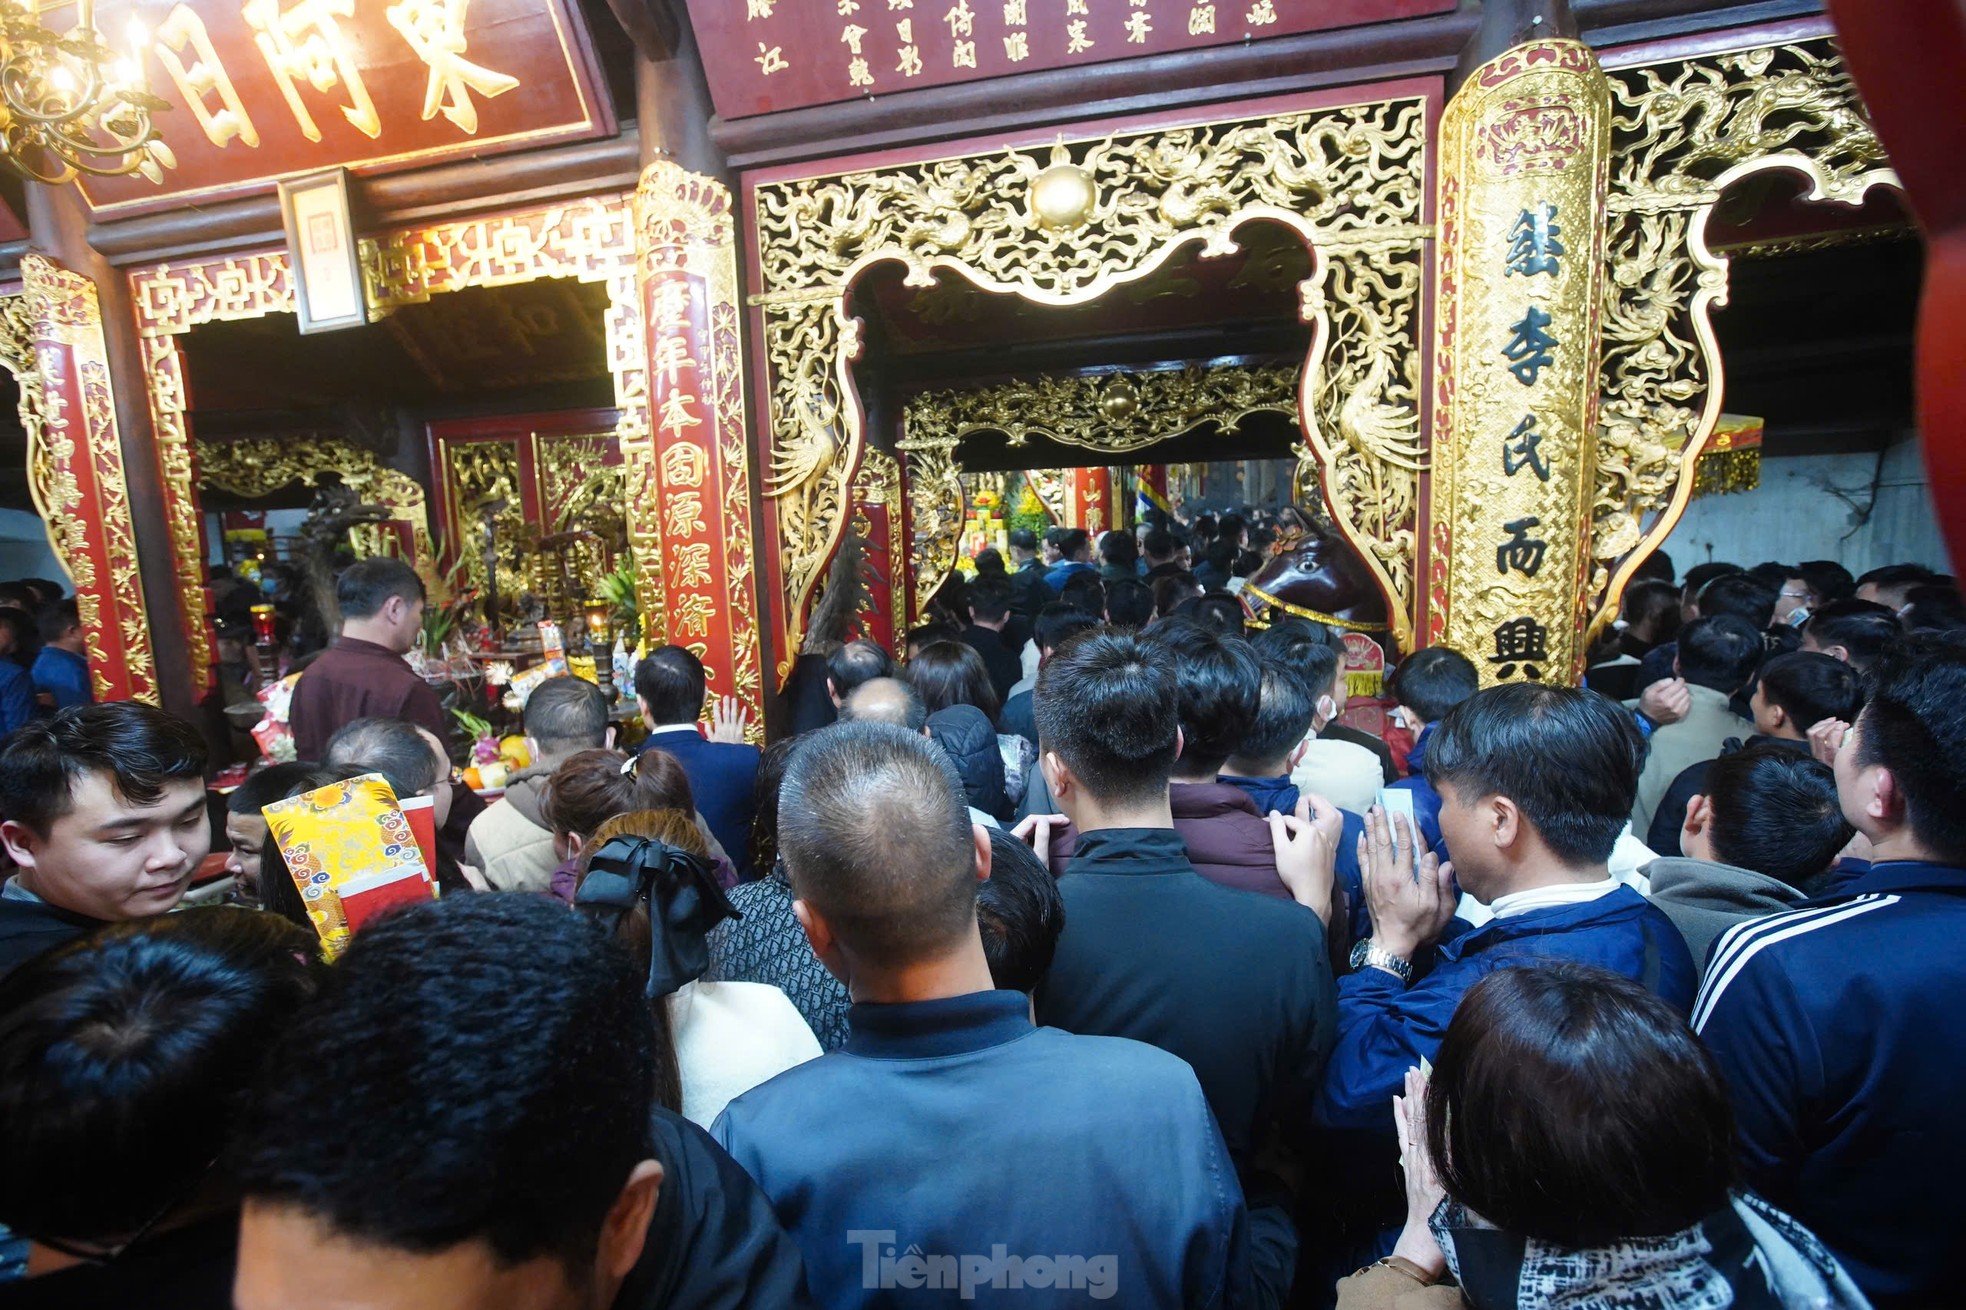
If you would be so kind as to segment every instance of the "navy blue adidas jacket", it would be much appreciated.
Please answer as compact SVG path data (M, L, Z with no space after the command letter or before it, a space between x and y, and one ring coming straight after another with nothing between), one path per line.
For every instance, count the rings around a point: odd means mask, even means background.
M1966 1240L1966 1214L1957 1191L1966 1169L1966 1118L1959 1111L1962 1076L1966 1076L1966 868L1914 861L1878 862L1839 892L1792 911L1739 925L1716 942L1693 1022L1721 1064L1735 1110L1743 1181L1818 1234L1879 1308L1956 1304L1959 1292L1955 1261Z
M1532 910L1471 928L1458 919L1434 949L1431 967L1409 987L1382 969L1365 968L1339 979L1337 1039L1326 1068L1315 1112L1320 1126L1390 1131L1391 1098L1401 1091L1406 1070L1434 1057L1461 997L1488 972L1552 958L1598 966L1639 981L1683 1011L1691 1006L1698 974L1681 936L1666 916L1627 886L1592 901Z

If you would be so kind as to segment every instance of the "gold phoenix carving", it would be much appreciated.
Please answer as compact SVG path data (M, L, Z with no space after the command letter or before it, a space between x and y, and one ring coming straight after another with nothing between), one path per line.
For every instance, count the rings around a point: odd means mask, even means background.
M1710 312L1728 302L1729 258L1707 246L1707 223L1727 186L1755 172L1787 168L1808 179L1809 199L1857 206L1872 187L1898 184L1833 42L1824 38L1609 70L1613 102L1613 157L1607 218L1601 422L1591 532L1591 632L1612 620L1635 569L1676 526L1693 494L1699 459L1720 417L1725 376Z
M878 263L900 262L907 286L926 287L944 269L988 290L1051 305L1080 305L1149 274L1191 243L1205 256L1233 252L1237 227L1267 220L1290 228L1314 254L1312 275L1300 285L1301 316L1314 329L1298 397L1306 442L1299 454L1332 502L1334 513L1391 597L1402 631L1411 631L1418 479L1426 454L1418 420L1428 147L1425 100L1405 97L1233 121L1135 132L1044 151L1016 149L761 185L755 193L764 346L769 377L767 498L776 515L786 594L787 649L798 650L808 606L846 523L844 507L864 448L864 422L850 372L861 351L861 324L846 312L846 293L860 272ZM1083 173L1091 195L1077 221L1053 226L1037 211L1032 184L1064 163ZM915 535L932 544L931 569L947 570L956 537L937 522ZM910 480L952 477L932 450L908 451Z

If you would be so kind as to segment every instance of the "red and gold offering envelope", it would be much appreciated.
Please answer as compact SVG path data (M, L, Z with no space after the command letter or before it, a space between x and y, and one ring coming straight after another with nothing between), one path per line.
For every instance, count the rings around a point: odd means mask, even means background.
M377 909L366 904L380 888L389 887L391 904L413 891L415 900L435 896L416 838L388 782L381 774L367 774L267 806L262 812L321 940L324 957L332 960L345 948L354 929Z

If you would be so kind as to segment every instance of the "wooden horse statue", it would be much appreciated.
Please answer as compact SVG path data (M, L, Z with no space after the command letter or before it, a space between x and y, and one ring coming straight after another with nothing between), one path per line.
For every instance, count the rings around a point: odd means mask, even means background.
M1377 636L1387 631L1385 599L1358 553L1330 527L1308 522L1306 528L1245 585L1240 595L1251 619L1263 624L1294 616L1346 630L1361 631Z

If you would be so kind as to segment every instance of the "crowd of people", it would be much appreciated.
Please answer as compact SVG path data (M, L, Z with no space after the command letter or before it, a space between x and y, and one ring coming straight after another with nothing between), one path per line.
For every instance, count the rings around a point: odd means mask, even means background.
M30 578L0 583L0 737L34 719L67 707L91 703L95 698L88 665L87 639L78 603L61 584L46 579Z
M786 690L786 733L760 751L686 648L652 650L633 676L645 736L626 752L599 688L568 676L535 687L522 712L533 761L490 806L458 783L434 709L400 658L425 599L410 569L368 560L341 575L342 633L293 696L303 762L258 768L224 803L234 904L180 905L212 842L201 734L149 705L62 702L30 708L0 749L0 1222L14 1235L0 1305L561 1310L1004 1303L1222 1307L1922 1307L1948 1304L1966 1130L1948 1111L1966 1026L1966 610L1951 580L1918 568L1647 563L1579 688L1482 682L1466 653L1431 646L1394 665L1383 737L1350 726L1341 634L1299 617L1254 626L1234 591L1262 563L1245 522L1227 515L1203 533L1014 533L892 650L863 639L799 659ZM276 801L368 772L434 810L440 897L380 916L331 965L261 810ZM45 647L66 634L38 598Z

